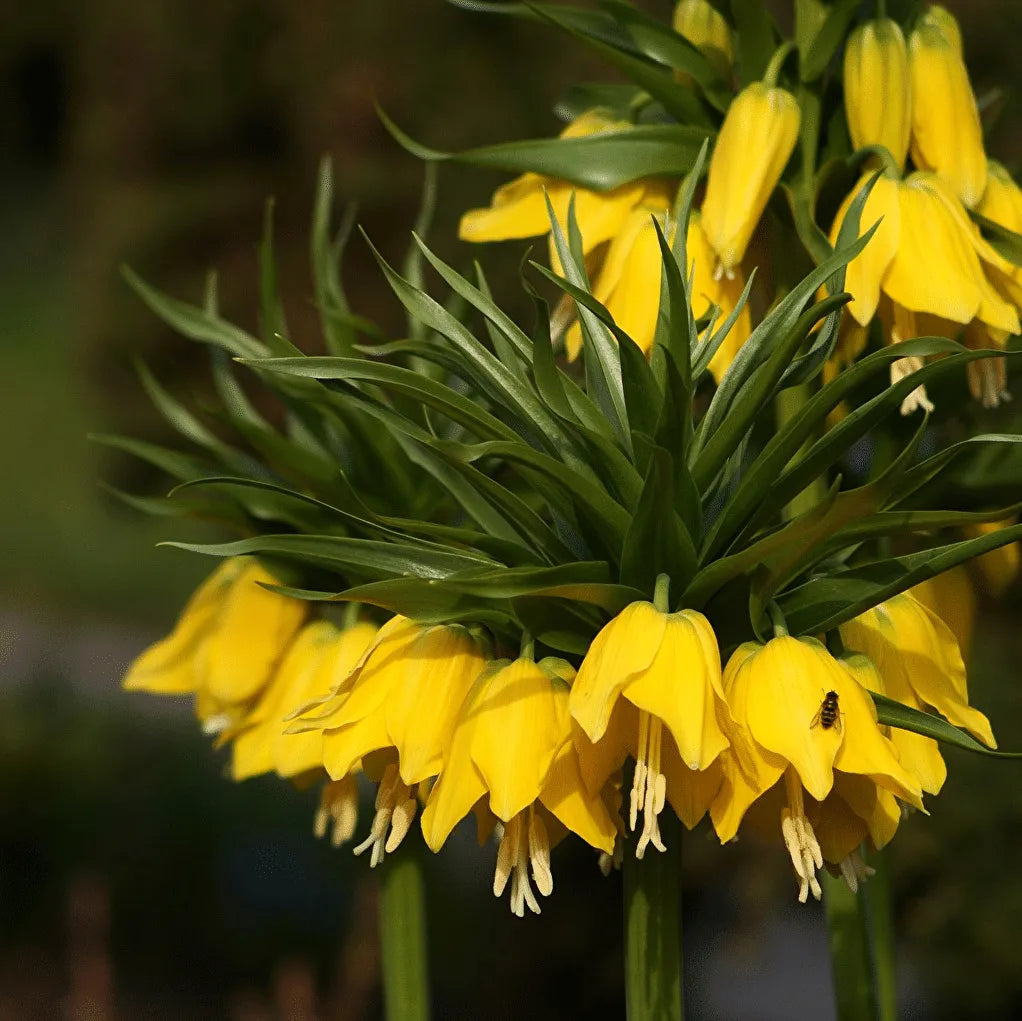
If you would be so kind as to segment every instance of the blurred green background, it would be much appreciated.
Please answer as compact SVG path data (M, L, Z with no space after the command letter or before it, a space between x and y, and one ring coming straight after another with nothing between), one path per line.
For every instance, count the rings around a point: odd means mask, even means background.
M459 11L438 0L252 0L42 1L5 11L0 47L0 405L2 409L0 533L0 1018L341 1019L380 1015L374 879L365 863L312 840L312 797L269 779L234 786L184 705L120 693L118 680L131 657L162 632L209 563L153 544L182 532L172 522L143 519L106 494L101 484L157 492L163 480L86 440L91 430L169 439L135 381L132 359L140 355L175 392L200 398L206 385L204 353L154 321L118 276L122 262L171 293L197 301L207 269L217 268L224 314L254 328L256 252L266 196L275 196L280 273L293 336L315 338L307 227L319 157L333 156L338 194L359 203L359 219L385 254L400 259L418 202L422 169L379 127L374 100L417 138L446 149L555 132L551 104L573 81L611 77L581 51L543 28ZM1003 1018L1022 1011L1022 880L1014 867L1022 840L1019 768L950 752L951 779L928 818L908 821L892 852L905 1018ZM600 877L591 855L562 847L555 856L556 892L539 919L516 920L488 893L494 857L465 834L429 865L434 992L438 1018L620 1016L619 886ZM686 847L687 977L693 1018L828 1018L829 977L821 914L796 905L782 848L720 847L700 829ZM1015 171L1022 157L1021 71L1012 45L1022 31L1022 4L949 3L961 19L978 92L999 83L1009 95L990 148ZM972 688L1006 747L1022 748L1022 713L1015 667L1022 659L1018 586L1005 602L981 613ZM499 178L445 166L433 244L459 265L470 253L453 235L460 210L485 201ZM345 271L359 310L401 328L364 245L355 244ZM484 254L509 279L524 246L510 245ZM642 5L667 17L668 2Z

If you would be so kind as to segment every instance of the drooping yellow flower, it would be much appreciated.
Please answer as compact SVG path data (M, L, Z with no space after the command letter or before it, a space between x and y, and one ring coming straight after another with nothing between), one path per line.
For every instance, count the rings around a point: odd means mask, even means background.
M1022 554L1018 541L997 548L974 559L973 564L980 573L987 593L995 598L1001 597L1018 576ZM978 537L996 532L1017 523L1017 519L1006 519L967 527L965 532L971 537Z
M665 217L672 201L670 193L664 188L658 197L660 205L645 205L631 214L622 231L612 242L593 283L593 295L607 307L616 322L648 356L652 350L661 296L662 256L651 216ZM738 304L746 283L739 266L731 276L715 275L716 257L702 228L700 213L692 211L687 234L687 252L692 281L692 304L696 319L704 316L714 304L721 310L714 328L718 328ZM732 360L751 333L751 315L747 302L708 366L718 385ZM566 349L570 360L576 359L582 345L581 329L576 321L565 335ZM673 230L667 240L673 243Z
M601 630L590 646L571 691L570 712L594 748L580 748L583 768L591 789L603 784L612 771L619 770L626 754L631 753L637 762L630 799L630 827L635 830L640 814L643 822L636 853L641 858L649 844L663 851L658 818L668 800L690 829L705 813L720 783L719 769L709 770L728 743L722 718L726 713L716 638L707 619L697 611L661 612L651 602L633 602Z
M977 213L1016 233L1022 232L1022 191L1003 165L991 159L987 164L988 176L982 198L977 207ZM1016 305L1022 305L1022 267L1015 266L1005 261L992 267L992 280L1001 292Z
M366 621L341 629L324 619L305 626L298 635L260 698L236 729L224 735L232 744L232 770L235 781L272 771L284 777L294 777L315 769L322 769L322 734L317 731L286 733L285 719L315 699L324 697L344 680L354 668L377 632L377 628Z
M270 680L276 668L306 616L308 604L264 589L259 583L275 584L279 581L253 558L232 558L221 564L190 598L170 635L146 649L130 666L123 682L125 689L168 694L195 693L197 713L208 731L217 732L235 722Z
M997 747L988 720L981 712L969 706L965 665L955 636L944 622L910 593L902 593L840 626L841 639L849 650L863 653L875 665L886 695L913 708L940 712L951 722L966 729L989 747ZM946 779L946 770L935 741L909 731L894 729L891 738L898 749L904 766L919 778L923 790L936 795Z
M719 839L732 840L750 804L783 779L787 803L781 814L781 831L800 883L799 899L804 902L811 891L818 900L822 893L816 875L823 862L823 852L808 811L804 794L823 804L835 789L835 778L845 774L867 778L874 785L920 808L920 783L899 763L897 750L879 728L874 702L852 675L815 640L781 636L762 645L747 642L729 659L722 682L735 725L729 732L731 752L725 760L725 782L710 811ZM833 719L824 719L825 701L832 707Z
M568 714L568 682L573 672L566 662L550 659L537 662L524 658L495 661L478 677L461 710L444 767L423 811L422 828L428 847L437 852L457 823L481 802L502 825L493 892L500 897L510 879L512 911L522 916L525 906L539 914L539 906L529 881L530 866L538 893L549 896L553 885L550 867L550 816L604 854L612 854L617 830L600 793L592 796L583 783Z
M944 180L967 207L972 208L978 203L986 186L987 164L978 109L961 50L961 38L953 17L945 9L934 6L929 8L918 21L909 39L910 66L912 85L912 157L918 168L934 171Z
M916 172L901 180L882 175L876 182L863 207L859 223L864 230L879 220L879 226L864 250L847 265L845 286L853 296L847 310L864 327L879 311L891 343L933 333L954 336L973 324L987 332L1017 333L1019 326L1018 310L998 293L986 275L986 267L1002 261L970 222L959 201L934 174ZM834 244L852 200L869 178L864 175L839 209L830 233ZM893 363L891 370L892 384L921 366L921 360L912 358ZM919 406L932 408L923 392L916 391L901 407L905 414ZM917 316L927 316L926 331L922 331Z
M460 625L420 625L398 616L381 628L367 653L332 694L306 711L296 728L322 733L321 760L331 778L338 781L351 774L365 757L382 750L393 750L384 767L377 799L377 815L368 841L356 849L356 854L371 848L373 865L401 842L414 815L417 785L440 773L463 699L487 661L478 641Z
M728 74L733 62L733 38L730 26L723 16L706 0L681 0L675 7L672 22L674 29L702 52L714 65L721 74Z
M662 256L652 217L657 216L663 227L673 196L668 188L659 185L647 187L641 203L625 216L593 278L593 294L610 312L615 322L648 355L652 347L659 307L662 269ZM581 328L576 320L569 328L565 336L565 346L570 360L577 358L582 346Z
M800 109L794 96L786 90L756 81L735 97L727 111L713 150L702 211L702 226L717 258L714 274L731 275L740 263L769 198L777 184L795 146L801 121Z
M846 44L843 77L846 115L853 146L856 150L868 146L883 146L888 150L899 169L903 168L908 150L911 121L912 101L907 48L900 28L896 22L888 18L880 18L865 23L852 32Z
M544 189L559 223L566 226L569 203L574 194L576 217L586 254L616 236L629 213L643 201L647 182L634 181L604 192L581 188L567 181L529 172L500 187L495 193L490 207L471 210L462 215L458 237L469 242L480 242L533 237L549 234L551 227ZM598 110L591 110L581 115L560 134L561 139L579 138L603 132L625 129L631 126L626 122L615 120Z

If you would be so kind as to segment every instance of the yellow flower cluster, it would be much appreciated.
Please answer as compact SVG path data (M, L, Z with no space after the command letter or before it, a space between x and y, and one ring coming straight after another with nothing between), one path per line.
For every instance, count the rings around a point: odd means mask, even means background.
M552 892L551 848L571 831L599 852L603 868L620 859L627 831L635 833L635 854L664 849L658 818L668 805L689 829L708 814L721 842L733 840L754 802L772 812L798 877L800 899L821 895L817 874L825 866L843 874L853 889L867 871L858 850L865 841L880 848L894 836L905 806L920 809L922 792L938 793L946 773L935 741L878 725L871 690L918 708L935 709L989 745L995 744L987 719L968 704L964 666L955 638L944 623L911 594L899 595L840 628L846 652L836 658L818 641L787 636L739 646L722 669L715 631L697 610L666 611L666 586L659 586L656 602L635 601L597 634L577 671L562 658L535 659L527 642L517 658L495 658L486 635L459 625L425 625L396 616L379 628L351 618L342 628L322 620L305 623L305 605L259 586L273 578L251 560L227 561L190 600L171 635L144 652L128 671L125 686L164 693L192 693L204 722L222 718L222 739L232 741L234 778L274 771L284 777L326 780L315 827L320 834L332 823L337 844L352 837L357 823L356 775L363 773L379 785L369 835L354 851L370 851L373 865L400 845L420 809L424 841L437 852L460 820L473 812L481 840L496 832L495 895L508 889L513 912L540 911L538 897ZM628 760L635 761L627 798L622 797Z
M859 223L864 228L881 221L873 240L849 266L845 285L854 297L847 310L862 328L878 315L891 343L926 334L961 338L970 348L1004 347L1009 336L1019 332L1022 301L1018 268L1007 262L982 237L966 211L972 209L1014 231L1022 224L1022 193L1001 166L986 159L977 105L964 62L960 32L953 16L940 6L928 7L906 41L896 21L881 17L854 30L846 47L844 69L845 110L853 146L873 151L867 170L836 214L830 235L834 242L853 198L880 166L884 172L866 201ZM989 359L969 365L970 387L985 406L992 407L1007 397L1004 360ZM892 366L892 383L921 367L921 359L903 359ZM932 406L921 387L903 402L903 413ZM909 153L916 169L906 174Z
M478 242L546 235L551 231L543 192L549 197L559 224L566 226L569 199L574 195L576 216L594 296L608 309L617 325L647 354L652 350L660 298L662 260L653 220L658 220L672 244L675 226L669 222L678 182L652 178L635 181L604 192L575 187L561 179L527 173L496 190L489 208L471 210L463 216L458 233L463 240ZM713 151L702 205L692 212L686 236L694 315L701 319L715 306L724 319L735 309L746 285L741 265L767 203L794 149L800 127L800 111L794 95L774 85L769 70L765 81L752 83L738 94L728 108ZM676 8L673 27L723 69L730 69L733 42L726 22L706 0L683 0ZM751 330L751 316L746 304L709 367L718 384ZM632 126L592 109L575 120L562 133L561 138L579 138L602 132L627 130ZM578 322L566 323L565 346L571 360L581 351L582 335ZM559 262L551 244L551 265L557 270Z

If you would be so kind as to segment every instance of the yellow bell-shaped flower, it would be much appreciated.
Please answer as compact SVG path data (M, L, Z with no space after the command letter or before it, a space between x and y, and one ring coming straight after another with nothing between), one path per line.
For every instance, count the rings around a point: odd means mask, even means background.
M577 753L571 738L567 681L574 673L566 662L550 659L537 662L524 658L494 662L478 677L460 712L445 764L422 815L422 830L428 846L437 852L457 823L481 802L502 825L494 887L495 895L500 897L510 879L512 911L521 916L526 905L539 914L539 906L529 882L530 867L537 890L546 897L551 891L549 817L606 854L613 853L617 829L600 793L591 795L582 780Z
M1022 234L1022 191L1003 165L991 159L988 163L988 175L985 190L976 212L1011 231ZM992 280L1001 292L1016 305L1022 305L1022 268L1005 261L992 267Z
M719 770L709 770L728 743L722 717L726 715L717 642L708 620L697 611L662 612L649 602L634 602L606 625L592 642L570 693L571 714L594 748L580 747L583 769L590 789L601 786L610 774L620 768L628 752L635 756L636 766L630 801L630 826L634 830L641 814L643 825L636 852L640 858L649 844L663 851L657 818L668 800L690 829L706 811L720 783Z
M781 829L800 883L799 900L821 896L816 874L824 859L803 795L823 804L835 788L835 777L848 774L867 778L872 784L920 808L920 783L899 763L897 750L879 728L874 702L856 680L817 640L780 636L764 644L746 643L733 654L724 672L723 685L735 726L730 729L731 753L725 761L725 782L710 811L719 839L732 840L750 804L783 779L787 803L781 813Z
M751 237L791 155L798 137L801 119L800 109L794 96L786 90L757 81L748 86L735 97L727 111L713 150L702 209L702 226L717 257L716 274L732 275L744 256Z
M902 593L840 626L841 639L849 650L863 653L875 666L887 695L913 708L939 711L951 722L966 729L989 747L997 747L988 720L981 712L969 706L965 665L955 636L944 622L910 593ZM892 739L900 752L902 764L919 778L924 792L938 794L946 777L946 771L935 741L909 731L894 729Z
M608 309L617 325L648 355L652 348L659 308L662 272L662 256L653 221L654 215L660 219L662 228L674 194L665 186L657 185L647 188L641 203L625 216L593 278L593 296ZM565 347L570 360L577 358L582 346L581 328L576 320L565 333Z
M266 590L260 583L278 584L278 580L253 558L232 558L221 564L190 598L170 635L146 649L130 666L123 682L124 688L166 694L195 693L197 712L208 730L219 731L237 720L248 704L267 684L307 614L307 603Z
M236 728L223 735L232 745L232 770L235 781L272 771L283 777L294 777L322 767L322 735L318 730L287 734L285 720L312 701L324 697L348 676L355 667L377 632L377 628L366 621L341 629L324 619L307 625L301 630L260 698Z
M912 101L907 49L901 29L896 22L888 18L880 18L865 23L852 32L846 44L843 73L846 115L853 147L882 146L888 150L899 168L903 168L908 150L911 125Z
M722 75L729 73L733 60L733 37L731 27L722 15L706 0L681 0L675 7L672 22L674 29L703 53Z
M576 218L586 254L615 237L630 212L642 202L645 192L645 181L635 181L601 192L579 187L565 180L529 172L498 188L489 207L471 210L462 215L458 235L463 241L478 242L525 238L549 234L551 227L545 194L549 199L559 223L566 226L569 203L574 194ZM597 109L582 114L559 135L563 139L577 138L630 127L629 123L615 120Z
M952 16L943 8L930 7L919 20L909 39L909 58L912 86L912 132L911 149L914 162L919 168L936 172L952 189L967 207L973 208L980 200L986 185L987 164L978 109L962 54L960 34Z
M965 565L959 565L918 584L909 590L910 594L928 608L947 625L955 636L964 659L968 661L975 626L976 604L975 588Z

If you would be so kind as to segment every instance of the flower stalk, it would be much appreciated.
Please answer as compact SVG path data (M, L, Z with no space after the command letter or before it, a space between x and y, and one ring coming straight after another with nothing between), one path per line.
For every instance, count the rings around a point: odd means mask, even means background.
M853 893L842 878L822 871L820 878L822 882L834 992L834 998L838 1021L877 1021L878 1013L871 961L870 931L866 915L863 891Z
M672 812L663 814L661 827L667 851L638 858L627 849L623 860L625 983L627 1021L683 1021L681 906L681 825Z
M386 1021L429 1021L430 1003L427 952L425 891L421 860L407 847L404 854L388 857L383 868L379 898L381 961Z

